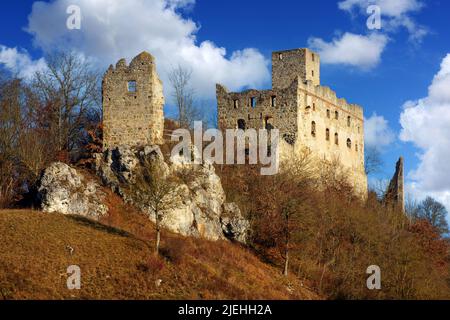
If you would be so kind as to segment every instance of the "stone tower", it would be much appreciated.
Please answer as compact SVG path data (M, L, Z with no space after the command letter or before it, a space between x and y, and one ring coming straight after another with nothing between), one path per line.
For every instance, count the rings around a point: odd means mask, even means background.
M302 82L311 81L314 86L320 85L320 56L307 48L301 48L299 49L281 51L272 52L272 87L275 89L281 89L289 87L298 76Z
M163 110L164 100L162 83L157 73L154 56L144 51L134 58L128 66L124 58L119 60L114 68L111 64L104 76L102 85L103 105L103 125L104 129L103 140L103 150L114 148L120 145L139 146L163 143L163 131L164 121Z

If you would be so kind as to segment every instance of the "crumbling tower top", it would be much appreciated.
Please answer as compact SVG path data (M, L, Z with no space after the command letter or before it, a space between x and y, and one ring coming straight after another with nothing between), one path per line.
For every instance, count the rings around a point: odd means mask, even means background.
M301 48L299 49L281 51L272 52L272 87L275 89L280 89L289 87L298 76L302 82L311 81L316 86L320 85L320 56L316 53L306 48Z
M163 86L157 73L154 56L147 52L142 52L131 61L128 66L125 59L121 59L116 63L115 67L111 66L105 74L102 82L103 101L104 149L111 149L121 145L134 146L142 146L163 143L163 127L164 123L163 108L164 103Z

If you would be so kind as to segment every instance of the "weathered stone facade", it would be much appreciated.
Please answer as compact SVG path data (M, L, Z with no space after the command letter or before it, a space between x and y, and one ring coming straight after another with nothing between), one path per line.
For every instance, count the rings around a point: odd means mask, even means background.
M402 210L405 213L405 204L404 181L404 161L402 156L396 164L396 170L394 175L390 182L390 183L386 192L385 198L384 200L387 205L391 205Z
M249 90L242 92L228 92L226 88L219 84L217 85L218 121L220 129L276 128L280 130L280 135L283 139L280 148L281 157L294 157L306 147L319 159L331 161L338 159L343 166L349 169L350 179L357 191L363 194L367 194L367 178L364 167L364 122L363 109L358 105L350 104L344 99L337 98L336 93L328 87L320 85L320 56L308 49L296 49L292 50L274 52L272 56L272 76L273 88L269 90Z
M104 151L121 145L134 146L158 144L163 144L163 129L164 123L163 110L164 100L162 83L157 73L154 57L147 52L143 52L132 60L128 67L124 58L118 61L115 68L111 65L104 76L102 86L103 101Z

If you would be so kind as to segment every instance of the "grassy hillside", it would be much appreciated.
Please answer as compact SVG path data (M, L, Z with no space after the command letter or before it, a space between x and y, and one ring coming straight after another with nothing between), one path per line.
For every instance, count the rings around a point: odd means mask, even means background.
M0 299L185 299L317 299L316 295L307 289L295 277L286 279L280 275L280 271L262 262L245 248L226 242L210 242L202 240L186 238L165 232L163 236L163 258L155 258L152 253L153 226L145 218L124 205L111 195L114 209L109 218L101 224L76 217L21 210L0 212ZM69 265L78 265L81 269L82 285L81 290L68 290L66 286L67 277L66 270ZM157 286L155 280L162 279L161 285ZM68 245L74 249L71 255Z

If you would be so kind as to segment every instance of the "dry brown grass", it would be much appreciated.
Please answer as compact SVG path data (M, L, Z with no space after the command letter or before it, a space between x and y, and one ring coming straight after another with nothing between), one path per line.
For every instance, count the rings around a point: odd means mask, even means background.
M317 295L303 287L299 280L292 278L284 279L278 270L263 263L246 249L228 242L212 242L184 237L164 232L162 240L163 259L152 255L154 227L147 219L126 206L115 196L110 193L109 202L115 205L109 218L101 224L80 218L25 210L0 211L0 298L7 299L318 299ZM82 290L68 290L66 286L66 270L69 265L81 266ZM160 286L154 285L157 279L163 280ZM66 246L74 248L72 256ZM288 286L293 289L290 294Z

